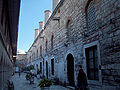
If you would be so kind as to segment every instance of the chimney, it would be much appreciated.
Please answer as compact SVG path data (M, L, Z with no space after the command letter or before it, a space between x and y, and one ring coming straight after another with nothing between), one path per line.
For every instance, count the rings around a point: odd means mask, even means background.
M39 32L44 28L44 24L42 20L40 23L39 21Z
M35 34L34 41L36 39L39 34L39 29L35 29Z
M60 1L61 0L53 0L53 12L54 10Z
M51 11L49 10L45 10L45 25L51 15Z

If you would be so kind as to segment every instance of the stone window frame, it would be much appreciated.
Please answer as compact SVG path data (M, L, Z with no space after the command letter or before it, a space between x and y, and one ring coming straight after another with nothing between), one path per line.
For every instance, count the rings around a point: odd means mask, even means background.
M99 73L98 60L98 54L96 53L99 53L95 51L97 51L97 46L96 45L85 49L86 56L86 60L87 64L86 63L87 67L87 75L89 75L88 78L90 80L99 80L99 75L98 71ZM92 73L92 77L91 75Z
M86 58L85 49L89 48L93 46L97 46L98 56L98 62L99 66L101 66L100 53L100 48L99 41L94 41L88 44L85 44L83 47L83 55L84 59L83 62L85 67L87 67L86 63ZM99 69L99 77L98 75L99 79L98 81L94 80L88 80L88 84L101 85L102 85L102 76L101 69ZM87 68L85 70L87 76Z

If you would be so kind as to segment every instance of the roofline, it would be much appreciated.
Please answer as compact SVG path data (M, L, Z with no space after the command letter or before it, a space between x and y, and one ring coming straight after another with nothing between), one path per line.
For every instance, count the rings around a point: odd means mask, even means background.
M31 51L30 50L36 42L42 33L45 29L46 27L52 19L56 13L59 8L60 8L64 1L65 0L61 0L58 4L54 10L52 14L46 23L44 27L44 30L43 28L37 37L34 41L33 43L27 52Z

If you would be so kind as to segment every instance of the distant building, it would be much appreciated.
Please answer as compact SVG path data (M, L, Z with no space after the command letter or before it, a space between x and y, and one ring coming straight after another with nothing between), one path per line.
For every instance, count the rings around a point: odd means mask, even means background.
M19 15L20 5L20 0L0 0L0 90L8 90L7 87L7 80L9 80L12 74L13 70L13 65L15 61L15 59L17 48L17 44L18 28Z
M27 57L26 53L22 50L17 50L16 60L15 64L17 68L18 67L20 69L24 68L25 66L26 68L27 62Z
M45 23L41 22L39 24L39 29L35 29L35 39L32 45L29 49L27 53L27 57L29 64L27 65L34 65L34 66L36 70L40 70L41 74L50 79L54 78L58 78L60 83L62 84L69 85L75 87L77 84L77 80L78 70L77 66L80 64L83 65L83 68L86 74L88 79L88 83L90 90L120 90L120 0L53 0L53 12L52 12L48 10L45 11Z

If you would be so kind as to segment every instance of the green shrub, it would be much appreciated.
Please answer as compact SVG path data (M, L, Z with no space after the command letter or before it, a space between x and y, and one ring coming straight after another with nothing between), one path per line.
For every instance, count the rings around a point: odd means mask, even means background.
M43 78L45 79L40 80L39 85L41 87L50 87L51 84L52 86L52 84L51 80L47 79Z

